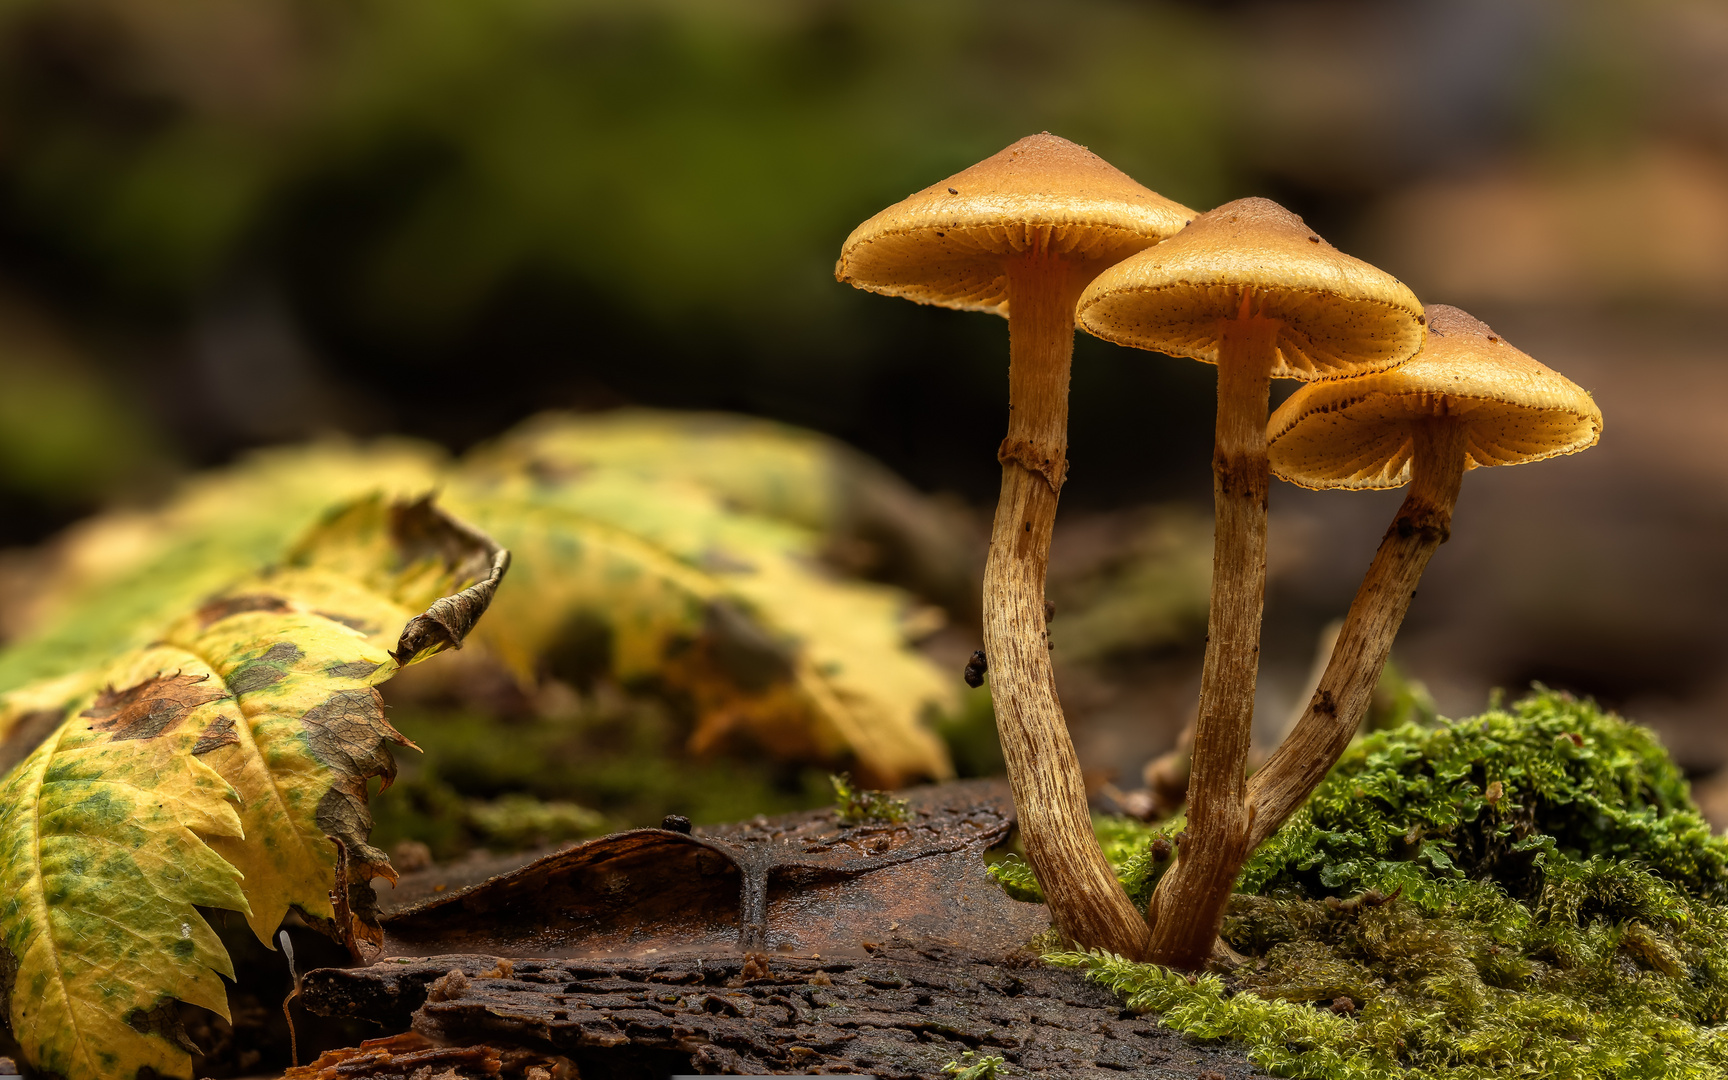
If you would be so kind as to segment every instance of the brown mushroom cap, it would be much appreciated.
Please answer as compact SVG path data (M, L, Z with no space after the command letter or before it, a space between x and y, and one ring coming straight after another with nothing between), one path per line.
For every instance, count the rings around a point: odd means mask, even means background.
M1250 313L1281 321L1273 377L1325 379L1383 369L1410 357L1423 343L1423 305L1405 285L1372 265L1339 252L1313 232L1295 214L1264 198L1233 201L1199 216L1180 234L1105 271L1084 292L1078 308L1080 324L1089 332L1117 343L1216 363L1221 321L1238 317L1247 296Z
M1047 133L1026 137L996 154L884 210L858 226L845 241L835 272L838 280L867 290L957 309L1009 312L1003 257L1040 248L1105 266L1152 245L1180 230L1196 213L1147 189L1083 147Z
M1469 426L1466 468L1523 463L1579 451L1596 443L1602 429L1602 414L1586 391L1509 344L1485 324L1459 309L1439 304L1428 308L1428 338L1419 355L1392 371L1301 387L1272 415L1267 429L1272 474L1302 487L1376 489L1398 487L1409 481L1413 425L1420 420L1442 416L1462 418Z

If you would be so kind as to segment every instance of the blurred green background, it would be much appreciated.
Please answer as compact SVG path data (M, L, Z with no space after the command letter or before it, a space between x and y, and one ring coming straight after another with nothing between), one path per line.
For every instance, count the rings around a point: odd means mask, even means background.
M1489 687L1540 679L1595 694L1657 724L1694 772L1728 760L1719 731L1728 706L1728 390L1728 8L1702 0L1465 0L1240 2L799 0L184 0L20 0L0 11L0 546L34 544L102 504L149 500L185 471L226 461L244 449L333 431L422 435L458 451L543 408L642 405L737 410L819 428L874 454L921 488L981 509L994 500L1006 394L1002 322L892 301L835 285L831 263L851 226L896 199L1039 129L1082 142L1148 186L1198 209L1251 193L1283 201L1339 246L1399 274L1428 301L1460 303L1596 394L1608 421L1604 445L1576 459L1470 478L1456 527L1412 613L1398 656L1451 714L1479 708ZM1054 572L1073 582L1144 541L1148 503L1165 523L1208 508L1212 370L1081 338L1075 367L1072 459ZM1275 491L1263 709L1273 726L1297 694L1321 627L1344 609L1397 498L1303 493ZM1067 674L1064 689L1088 765L1125 778L1172 740L1191 707L1198 653L1155 633L1106 680Z

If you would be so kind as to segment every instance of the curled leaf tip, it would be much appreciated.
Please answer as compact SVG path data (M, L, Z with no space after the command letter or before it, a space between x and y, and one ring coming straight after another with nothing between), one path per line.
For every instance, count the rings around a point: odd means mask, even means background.
M469 632L487 609L510 564L510 551L493 545L490 570L486 577L454 594L437 599L421 614L416 616L407 623L391 656L402 667L448 648L459 648Z

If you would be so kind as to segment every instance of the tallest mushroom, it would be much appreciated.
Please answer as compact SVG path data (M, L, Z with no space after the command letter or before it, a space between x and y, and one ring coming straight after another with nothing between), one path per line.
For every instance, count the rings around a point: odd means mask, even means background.
M1023 842L1060 933L1080 944L1134 957L1144 953L1147 928L1106 862L1093 835L1080 768L1053 684L1045 627L1044 582L1057 501L1066 473L1068 387L1077 299L1103 269L1172 235L1195 213L1145 188L1082 147L1047 133L1027 138L871 217L848 236L836 268L837 280L868 290L947 307L1006 315L1010 332L1010 415L1007 435L997 453L1003 472L984 584L984 634L993 701Z
M1078 304L1081 325L1106 340L1217 364L1218 382L1214 456L1215 548L1208 634L1188 793L1188 825L1176 866L1161 879L1151 904L1151 960L1192 971L1209 956L1235 878L1252 848L1245 768L1251 735L1265 578L1266 521L1269 481L1266 434L1270 378L1322 380L1390 368L1416 354L1424 339L1423 308L1412 292L1390 275L1333 249L1291 212L1268 200L1250 197L1199 215L1177 238L1116 265L1093 281Z

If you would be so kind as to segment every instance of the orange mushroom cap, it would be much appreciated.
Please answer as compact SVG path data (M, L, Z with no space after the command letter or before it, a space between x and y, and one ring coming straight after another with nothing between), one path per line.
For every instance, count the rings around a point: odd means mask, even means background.
M837 280L866 290L957 309L1009 313L1004 259L1042 249L1102 268L1153 245L1182 229L1196 213L1142 186L1082 146L1044 132L1024 138L996 154L885 209L857 227L845 241L835 270Z
M1182 233L1103 272L1084 292L1078 306L1078 321L1090 333L1120 344L1216 363L1221 322L1239 317L1246 299L1248 313L1280 321L1273 376L1304 379L1336 378L1391 366L1415 354L1423 340L1423 307L1413 293L1394 277L1363 261L1341 253L1310 230L1298 216L1268 199L1248 198L1228 203L1197 217Z
M1587 391L1515 348L1483 323L1457 308L1437 304L1428 308L1428 336L1423 350L1414 358L1394 370L1300 387L1270 418L1267 434L1271 472L1282 479L1309 488L1379 489L1400 487L1411 479L1412 425L1434 417L1458 417L1468 425L1466 468L1523 463L1580 451L1598 442L1603 424L1601 412Z

